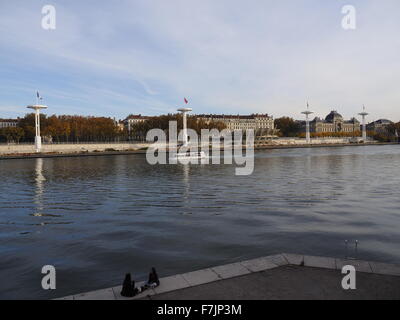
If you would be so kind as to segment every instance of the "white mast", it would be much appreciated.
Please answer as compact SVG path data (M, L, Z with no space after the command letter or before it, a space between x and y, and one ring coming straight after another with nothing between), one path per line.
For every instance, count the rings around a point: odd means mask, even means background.
M183 117L183 140L184 146L187 146L188 144L187 127L187 113L193 110L190 108L181 108L177 110L182 113Z
M43 105L40 105L37 103L38 104L26 106L28 107L27 108L35 110L35 146L36 152L40 152L42 143L40 133L40 110L43 109L47 109L47 106ZM39 93L37 93L37 101L39 101Z
M366 122L366 116L369 115L366 111L365 113L365 105L363 105L363 112L359 113L360 116L362 116L362 138L364 142L364 144L367 140Z
M307 110L301 113L306 115L306 143L309 144L311 143L310 132L309 115L312 114L313 114L313 112L309 110L309 104L307 101Z

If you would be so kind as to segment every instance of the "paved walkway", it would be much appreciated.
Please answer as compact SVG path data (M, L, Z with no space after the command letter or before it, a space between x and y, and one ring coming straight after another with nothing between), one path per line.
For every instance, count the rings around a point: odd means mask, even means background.
M205 269L160 279L161 285L157 288L148 290L137 296L129 299L134 300L138 299L193 300L199 299L210 300L236 300L240 299L255 300L280 299L400 299L400 266L375 262L337 259L326 257L307 256L292 254L280 254L252 260ZM128 299L120 296L121 286L60 298L64 300L111 300ZM341 284L343 277L341 270L344 265L353 265L357 271L356 280L357 290L343 290Z
M143 299L164 300L264 300L333 300L366 299L370 300L385 299L400 299L400 277L379 275L364 273L358 273L356 279L357 289L345 291L341 286L342 276L339 270L334 270L296 266L284 266L278 268L215 282L199 286L174 291L147 297Z

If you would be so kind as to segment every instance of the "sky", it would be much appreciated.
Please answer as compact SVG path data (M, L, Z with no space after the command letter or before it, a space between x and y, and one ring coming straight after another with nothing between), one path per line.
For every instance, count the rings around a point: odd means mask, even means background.
M170 113L183 106L185 96L195 113L238 114L267 113L275 117L287 116L300 119L308 101L316 116L324 117L332 110L336 110L347 119L358 115L364 103L369 114L368 121L386 118L400 122L400 18L400 0L247 0L117 0L113 1L93 0L44 1L40 0L0 0L0 118L23 116L27 112L26 105L34 103L37 89L43 97L43 103L49 106L47 114L75 114L114 117L121 120L129 114L155 115ZM343 5L353 5L356 10L356 30L346 30L342 28ZM53 5L56 10L56 30L42 29L43 5Z

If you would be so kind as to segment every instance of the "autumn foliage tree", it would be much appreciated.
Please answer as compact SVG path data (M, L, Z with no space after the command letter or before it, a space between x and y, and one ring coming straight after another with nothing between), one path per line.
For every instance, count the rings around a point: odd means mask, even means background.
M25 134L23 129L18 127L8 127L0 129L0 141L10 143L19 143L20 141L24 136L24 134Z
M108 142L115 141L121 138L122 134L115 123L114 119L103 117L77 116L62 115L60 116L53 115L49 117L45 115L41 114L41 135L46 139L57 142ZM25 141L33 141L35 134L35 123L34 114L27 114L24 118L20 119L18 126L20 128L24 131Z
M169 114L159 116L151 117L145 121L135 124L131 128L131 136L135 138L135 139L144 140L148 131L152 129L160 129L164 131L168 138L169 134L169 125L170 121L177 121L177 127L178 133L183 127L183 118L181 114ZM187 120L187 124L188 128L195 130L200 136L201 132L201 129L216 129L221 131L226 128L225 124L221 122L217 121L206 121L199 119L195 116L188 116Z
M279 130L279 135L283 137L293 137L298 136L301 132L301 125L297 122L291 118L287 117L276 118L274 124L275 124L275 128Z

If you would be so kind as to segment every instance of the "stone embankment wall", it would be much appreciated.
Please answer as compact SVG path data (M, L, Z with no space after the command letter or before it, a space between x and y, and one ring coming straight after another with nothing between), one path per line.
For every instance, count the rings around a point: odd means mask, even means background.
M362 139L360 138L330 138L320 139L312 138L311 140L311 144L313 145L336 144L341 144L360 143ZM287 138L282 138L278 139L270 140L267 142L260 141L259 143L267 145L277 146L296 145L306 145L307 143L305 139ZM373 141L369 141L367 142L371 142Z
M118 151L130 151L137 150L148 147L150 145L146 143L93 143L88 144L43 144L41 152L46 153L68 153L91 152ZM33 144L14 144L10 145L4 144L0 144L0 155L11 154L22 154L35 153L35 148Z

